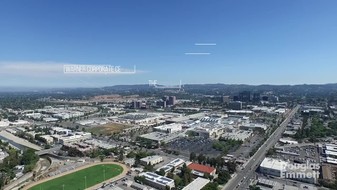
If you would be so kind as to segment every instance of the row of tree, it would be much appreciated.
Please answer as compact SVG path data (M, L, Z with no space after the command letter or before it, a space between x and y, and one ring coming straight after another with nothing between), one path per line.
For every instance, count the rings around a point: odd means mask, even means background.
M225 163L224 159L220 156L216 157L208 157L203 154L199 154L198 156L193 152L191 152L190 155L190 161L193 162L197 162L200 164L208 165L212 167L214 167L220 170L224 168L224 166L227 166L227 168L230 173L234 173L236 171L236 167L237 165L234 161L230 161L226 163Z

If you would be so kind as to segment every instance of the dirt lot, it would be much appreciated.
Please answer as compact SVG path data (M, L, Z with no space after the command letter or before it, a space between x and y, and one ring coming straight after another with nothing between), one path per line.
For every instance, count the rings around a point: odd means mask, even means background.
M110 135L116 132L120 132L124 129L132 127L131 125L122 124L116 123L109 123L109 124L87 128L87 131L97 135Z

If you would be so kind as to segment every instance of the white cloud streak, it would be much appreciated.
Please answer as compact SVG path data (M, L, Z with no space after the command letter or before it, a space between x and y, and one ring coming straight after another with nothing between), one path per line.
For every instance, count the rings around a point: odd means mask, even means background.
M72 63L55 62L49 61L41 62L19 61L0 61L0 75L13 76L18 76L39 77L51 77L64 76L64 66L67 65L77 65ZM143 73L146 71L141 71L137 70L136 73L130 73L133 74L139 73ZM125 73L126 70L127 72L126 68L121 67ZM98 73L94 75L100 75L103 73ZM118 74L122 74L120 73L115 73ZM133 72L133 68L132 66L132 70ZM113 74L108 74L111 75Z

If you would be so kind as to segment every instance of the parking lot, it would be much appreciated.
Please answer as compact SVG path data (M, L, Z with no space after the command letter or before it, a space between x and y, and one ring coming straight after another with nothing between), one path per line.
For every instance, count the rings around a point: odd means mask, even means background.
M248 159L250 157L250 153L255 147L259 145L259 143L263 140L263 136L262 138L261 135L258 134L254 134L254 135L244 142L237 150L232 153L231 154L238 158L243 159Z
M130 171L125 177L123 177L120 179L103 184L100 188L96 189L99 190L135 190L135 189L125 184L132 184L137 183L133 180L136 175L139 175L135 172ZM140 186L147 187L148 189L152 189L151 187L144 184Z
M308 146L302 146L288 147L284 147L284 151L281 153L277 153L276 157L279 158L286 160L288 160L299 163L306 163L307 161L310 163L319 163L319 154L316 146L306 145Z
M215 157L222 153L221 152L216 150L212 147L214 140L200 137L197 137L193 138L181 138L167 144L167 146L169 149L178 151L183 155L187 157L188 157L191 152L198 154L203 153L201 154L207 155L211 157Z

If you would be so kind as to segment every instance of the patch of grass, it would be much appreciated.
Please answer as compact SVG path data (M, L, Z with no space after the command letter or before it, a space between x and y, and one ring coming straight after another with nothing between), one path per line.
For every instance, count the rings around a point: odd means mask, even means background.
M123 172L123 168L121 166L113 164L100 164L102 165L97 165L63 176L53 179L37 185L28 190L58 190L56 189L63 190L81 190L93 186L111 178L117 176Z
M116 132L120 132L124 129L132 127L132 126L124 124L114 123L111 123L101 126L94 127L87 129L87 131L97 135L111 135Z

